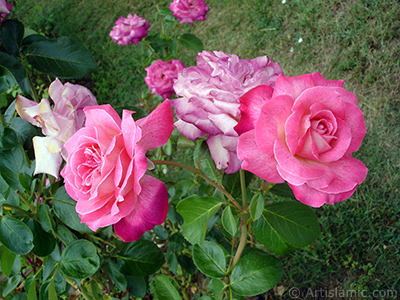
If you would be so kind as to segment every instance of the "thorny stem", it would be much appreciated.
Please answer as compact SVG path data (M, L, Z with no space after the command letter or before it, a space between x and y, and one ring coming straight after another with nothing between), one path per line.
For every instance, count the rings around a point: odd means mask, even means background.
M183 168L188 170L200 176L201 177L211 185L223 193L239 210L242 210L242 208L238 202L234 199L232 195L227 192L223 186L219 185L212 180L208 177L199 169L192 167L188 165L173 161L159 160L154 160L156 161L151 161L156 165L162 165L162 164L175 166Z
M17 194L22 201L29 207L32 212L36 212L36 211L35 207L32 206L25 197L20 191L16 191Z

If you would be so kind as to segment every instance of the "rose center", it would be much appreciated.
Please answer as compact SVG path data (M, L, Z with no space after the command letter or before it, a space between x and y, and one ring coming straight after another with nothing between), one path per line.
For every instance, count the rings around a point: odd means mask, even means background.
M84 150L85 162L81 164L78 168L78 170L79 174L82 179L82 184L88 186L92 184L94 175L99 172L99 165L100 167L102 161L99 147L96 145L92 145L91 147L87 148Z

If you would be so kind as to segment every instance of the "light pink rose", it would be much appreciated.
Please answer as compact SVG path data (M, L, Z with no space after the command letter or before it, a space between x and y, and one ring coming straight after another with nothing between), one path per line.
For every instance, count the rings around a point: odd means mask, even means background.
M46 173L58 178L59 170L62 161L63 145L76 131L82 127L85 121L85 116L83 112L83 107L97 105L96 99L88 89L82 86L69 83L62 84L58 78L50 84L49 90L49 94L54 103L53 109L48 99L42 99L40 103L30 100L18 94L15 105L16 109L21 118L30 123L41 128L45 137L34 137L34 146L36 161L36 165L35 174L42 173Z
M149 67L145 69L147 72L147 77L145 77L145 81L152 93L155 93L160 95L165 99L169 98L175 93L173 88L174 80L178 78L178 73L185 68L185 65L179 60L172 59L174 60L164 62L163 60L158 60Z
M217 51L213 52L203 51L197 55L197 65L185 69L180 72L174 86L174 90L180 98L171 100L178 120L175 124L178 129L183 135L192 140L204 135L209 134L207 142L212 156L218 169L226 169L226 173L233 173L239 170L241 163L236 154L236 148L238 134L234 129L241 115L239 97L249 90L261 84L273 86L278 75L282 73L279 64L264 56L253 59L242 59L237 56Z
M241 133L238 145L238 157L243 160L242 168L255 174L267 181L274 183L288 182L298 200L313 207L319 207L326 203L331 204L347 199L353 194L357 186L363 182L367 173L367 167L360 161L350 155L359 148L366 132L363 114L357 105L357 97L343 88L343 81L327 80L318 73L314 73L293 77L279 76L272 94L270 87L260 86L250 91L241 98L242 118L237 127Z
M113 42L118 42L119 45L125 45L132 44L138 45L139 41L140 41L148 35L148 30L151 25L147 23L148 21L136 15L132 16L131 14L128 14L127 18L122 17L118 18L110 34Z
M155 225L163 223L166 217L168 209L168 198L166 186L157 179L149 175L145 174L148 164L145 154L147 150L159 147L166 143L174 127L172 110L169 102L165 101L148 116L136 121L131 116L133 112L124 110L121 118L110 105L104 105L84 108L86 123L65 145L68 155L67 163L61 173L64 179L66 190L71 197L77 201L76 208L82 222L87 224L94 232L101 227L113 225L117 235L124 241L134 241L141 237L145 231L151 230Z
M5 0L0 0L0 23L4 22L7 17L11 11L14 5L10 3L9 3Z
M205 1L201 0L175 0L171 3L169 8L173 11L173 16L179 19L180 23L188 23L192 25L194 21L202 21L207 20L206 15L209 10Z

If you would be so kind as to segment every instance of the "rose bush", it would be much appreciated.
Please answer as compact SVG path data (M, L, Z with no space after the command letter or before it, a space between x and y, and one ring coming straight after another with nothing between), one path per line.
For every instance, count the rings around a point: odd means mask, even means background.
M197 55L197 66L189 67L180 72L174 86L175 92L180 98L171 100L178 120L175 124L178 129L183 135L192 140L204 135L209 134L207 142L212 156L218 169L226 169L227 174L238 171L241 163L237 157L236 152L237 139L238 135L234 128L237 124L241 114L239 108L240 104L239 97L249 90L261 84L273 86L278 75L282 72L279 64L264 56L253 59L242 59L236 55L216 51L212 52L204 51Z
M60 80L56 78L49 87L49 94L54 103L53 110L48 99L42 99L40 103L30 100L20 95L17 96L15 106L17 111L21 118L42 129L42 133L47 137L40 137L36 136L33 140L36 160L36 165L35 174L40 173L47 173L57 178L59 174L59 169L62 162L63 149L63 145L76 131L82 127L85 121L85 116L83 112L83 107L97 105L96 99L90 91L90 90L82 86L69 83L62 84Z
M180 60L173 59L170 61L163 61L159 59L147 68L145 68L147 75L145 78L145 81L152 93L155 93L160 95L165 99L169 98L175 93L173 88L174 80L178 78L178 73L186 67Z
M130 13L126 18L122 17L118 18L110 34L113 42L117 42L119 46L120 45L124 45L133 44L138 45L139 41L140 41L148 35L148 30L151 25L143 18L137 16L136 13L133 17Z
M315 207L319 207L326 203L331 204L344 200L351 196L358 185L364 181L368 170L361 161L351 157L351 154L359 148L366 132L363 114L357 105L357 97L343 88L343 81L327 80L318 73L314 73L295 77L279 76L273 92L270 87L260 86L250 91L240 99L241 103L242 117L237 127L240 134L238 148L238 157L243 160L242 168L249 171L270 182L279 183L286 181L292 189L297 199L306 204Z
M5 0L0 0L0 23L2 23L7 17L10 13L14 5L15 4L9 3Z
M175 17L178 18L180 23L188 23L192 25L194 21L202 21L207 20L206 15L209 10L205 1L201 0L174 0L170 5L170 10L172 10Z
M149 115L135 122L132 117L132 111L124 111L121 119L110 105L97 106L85 108L86 124L65 145L68 155L67 163L61 173L65 181L65 187L70 196L77 201L76 208L82 222L87 224L94 232L101 227L113 225L116 234L124 241L134 241L141 237L145 231L151 230L156 224L164 223L168 209L168 196L166 187L161 181L149 175L145 174L148 164L145 154L147 150L156 148L166 143L173 129L173 114L169 102L164 102Z

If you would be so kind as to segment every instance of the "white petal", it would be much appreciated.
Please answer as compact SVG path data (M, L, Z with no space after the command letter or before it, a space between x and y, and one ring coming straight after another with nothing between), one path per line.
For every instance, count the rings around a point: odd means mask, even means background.
M37 136L33 138L33 143L36 161L35 175L39 173L45 173L51 175L56 178L60 177L59 176L59 169L63 160L61 155L61 151L64 145L56 138L52 137L39 137Z

